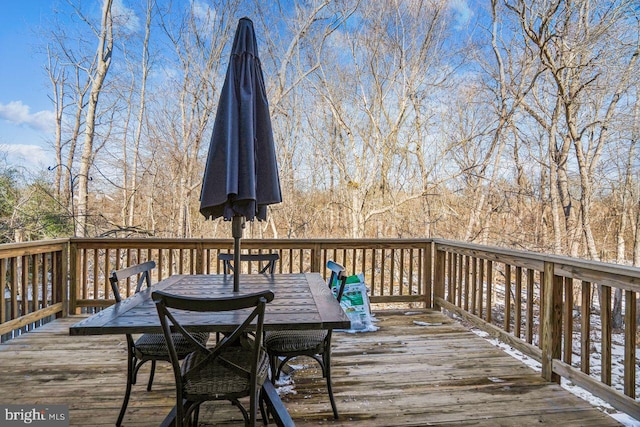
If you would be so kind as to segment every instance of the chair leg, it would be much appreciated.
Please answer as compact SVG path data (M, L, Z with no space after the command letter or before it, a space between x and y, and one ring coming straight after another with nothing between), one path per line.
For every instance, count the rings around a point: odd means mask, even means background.
M271 379L274 384L279 377L278 370L278 357L276 356L270 355L270 361Z
M134 380L134 367L136 359L134 355L129 354L128 360L127 379L126 391L118 418L115 426L121 427L122 423L128 404Z
M176 404L176 416L174 424L175 427L181 427L188 426L197 425L197 418L194 424L193 419L199 416L199 403L178 398L176 402L182 401L182 404Z
M239 401L238 399L232 398L228 400L240 410L243 416L245 423L246 426L250 425L250 422L251 418L248 411L245 408ZM255 423L255 418L253 420Z
M263 425L268 425L269 421L269 417L268 406L265 410L265 399L263 395L262 388L259 393L259 407L261 415L263 421Z
M152 360L151 369L148 383L147 387L147 391L151 391L153 382L156 365L156 360Z
M195 426L197 427L199 420L199 413L200 405L198 405L194 411L193 414L193 426Z
M257 424L257 418L259 398L258 389L257 387L252 387L250 398L249 421L250 426L255 427Z
M334 420L339 418L338 412L333 394L332 387L330 371L330 367L328 370L327 381L327 387L330 400L334 416Z

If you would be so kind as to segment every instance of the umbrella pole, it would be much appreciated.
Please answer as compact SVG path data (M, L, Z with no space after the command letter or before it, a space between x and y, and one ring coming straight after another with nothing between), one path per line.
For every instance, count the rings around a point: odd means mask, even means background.
M234 278L233 276L234 284L233 292L239 292L239 278L241 265L240 264L240 240L243 234L243 229L245 225L244 217L238 215L234 215L232 221L232 235L234 239Z

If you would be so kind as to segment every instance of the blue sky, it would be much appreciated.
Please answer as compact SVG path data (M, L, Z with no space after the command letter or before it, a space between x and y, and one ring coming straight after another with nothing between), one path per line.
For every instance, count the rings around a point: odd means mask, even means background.
M49 90L43 66L47 57L37 51L38 37L37 30L50 12L53 3L49 0L30 0L16 1L0 1L0 155L7 154L7 161L17 166L24 166L30 171L34 172L52 165L53 151L47 147L53 138L52 105L48 98Z
M44 44L38 31L50 18L56 1L48 0L0 0L0 159L5 156L10 164L24 167L29 174L35 174L55 164L51 143L54 136L53 115L52 104L47 96L52 92L43 67L47 60L46 55L39 50ZM473 13L467 0L450 0L450 5L455 11L461 28L468 22Z

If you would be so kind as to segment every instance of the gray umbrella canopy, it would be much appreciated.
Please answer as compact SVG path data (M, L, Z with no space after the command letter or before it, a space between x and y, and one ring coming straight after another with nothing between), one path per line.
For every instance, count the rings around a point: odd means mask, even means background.
M200 199L200 212L208 219L222 217L226 220L233 220L233 236L236 241L234 251L236 268L239 272L239 240L242 236L243 220L266 219L268 205L282 202L271 121L255 34L252 21L243 17L238 24L224 84L221 93L213 129L203 181Z

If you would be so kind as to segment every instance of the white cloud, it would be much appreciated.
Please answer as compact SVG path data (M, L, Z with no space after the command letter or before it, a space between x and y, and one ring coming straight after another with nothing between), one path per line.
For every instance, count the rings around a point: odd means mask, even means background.
M451 0L449 5L454 12L456 23L456 28L461 29L467 26L471 19L474 14L472 10L467 3L467 0Z
M6 160L7 164L18 167L22 167L33 172L46 169L47 165L51 164L53 156L42 147L37 145L19 144L0 144L0 153Z
M215 11L207 4L202 1L195 0L191 2L191 8L192 6L194 16L202 21L207 22L215 16Z
M199 30L206 34L210 32L210 27L216 18L216 10L206 3L202 1L198 0L194 0L190 2L190 6L197 25Z
M122 0L114 0L112 8L113 18L114 16L114 22L128 33L134 33L141 29L141 25L140 20L133 10L134 9L129 8L124 5Z
M0 118L17 125L24 125L38 131L47 132L53 131L55 121L55 117L52 111L45 110L34 113L30 113L30 107L24 104L20 101L12 101L7 104L0 103Z

